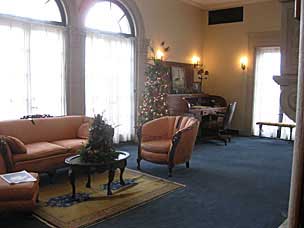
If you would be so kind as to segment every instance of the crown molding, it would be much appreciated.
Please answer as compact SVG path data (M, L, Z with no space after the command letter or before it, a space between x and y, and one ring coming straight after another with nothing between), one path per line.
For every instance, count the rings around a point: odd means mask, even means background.
M191 5L197 7L201 9L206 9L206 7L202 4L196 2L192 0L180 0L180 1L185 3L189 5Z

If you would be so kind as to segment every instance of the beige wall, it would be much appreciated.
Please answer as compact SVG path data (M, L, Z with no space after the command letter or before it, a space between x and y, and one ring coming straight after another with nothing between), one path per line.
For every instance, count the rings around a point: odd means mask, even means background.
M146 33L146 37L152 41L156 49L163 40L171 47L171 51L168 53L167 60L180 62L191 63L191 59L194 54L201 56L203 49L204 33L203 29L206 19L202 10L200 9L176 0L135 0L143 17Z
M143 18L146 32L146 37L152 41L156 48L163 39L171 46L171 50L168 54L167 59L171 61L184 62L191 63L191 58L194 54L202 57L204 64L210 72L210 77L204 86L206 92L224 96L229 102L234 100L238 101L238 107L233 125L237 129L244 130L244 126L248 126L245 122L249 115L246 113L247 79L250 70L243 72L240 68L239 60L242 55L249 55L248 50L248 40L249 34L273 31L279 31L281 23L281 6L278 0L274 0L269 2L244 5L244 22L220 25L207 26L207 12L200 9L183 3L176 0L135 0ZM252 59L250 60L249 67L253 67Z
M245 110L246 104L245 99L247 91L246 85L248 74L240 69L239 59L241 55L248 55L248 40L249 34L280 30L280 5L279 1L275 0L266 3L250 4L244 6L245 18L244 23L238 23L208 26L207 23L207 12L195 7L188 5L177 0L133 0L137 5L143 20L146 34L146 38L151 40L156 48L161 41L166 41L171 47L171 51L168 53L167 60L180 62L191 62L191 57L195 54L203 57L203 62L210 73L209 80L205 82L204 88L206 92L224 96L229 102L234 100L238 101L238 107L233 127L242 130L247 115ZM69 114L77 114L83 112L84 108L84 100L83 73L85 72L77 67L83 65L83 57L81 39L71 37L73 50L70 71L70 83ZM67 0L74 9L79 12L80 4L83 0L76 0L72 3ZM138 74L140 89L142 89L143 73ZM250 61L249 67L253 67Z
M244 130L245 122L249 110L246 110L246 96L250 96L247 93L247 78L253 67L253 62L250 58L248 71L241 71L239 60L242 55L249 55L248 50L248 41L249 34L280 30L280 19L281 11L279 1L275 1L255 4L249 4L244 6L244 22L209 26L205 23L206 29L204 40L204 63L211 74L208 81L204 82L204 90L208 93L221 95L226 98L230 102L235 100L239 103L233 125L236 129ZM205 17L207 17L207 13L205 11Z
M131 6L132 9L136 8L135 16L142 19L144 23L137 23L144 26L145 35L141 33L141 37L139 37L139 46L136 50L139 57L137 73L138 97L143 89L144 77L144 66L143 61L146 61L145 43L145 39L150 39L156 49L163 40L172 48L165 59L170 61L185 62L191 62L191 58L194 54L202 56L203 46L203 42L205 18L202 10L193 6L183 3L178 0L122 0L127 6ZM82 31L83 18L86 11L95 0L65 0L71 18L72 26L70 33L70 46L74 50L70 50L70 61L68 83L68 114L79 114L83 113L85 108L84 101L84 37ZM137 5L135 8L134 3Z
M204 17L203 10L193 6L184 3L178 0L134 0L138 7L144 21L145 30L146 34L146 38L151 40L152 44L157 48L162 41L165 41L171 47L171 51L168 53L167 60L171 61L186 62L191 62L191 59L194 54L198 55L202 55L203 47L203 37L204 35L203 28L206 18ZM81 7L83 0L75 0L78 7ZM94 0L86 0L89 2Z

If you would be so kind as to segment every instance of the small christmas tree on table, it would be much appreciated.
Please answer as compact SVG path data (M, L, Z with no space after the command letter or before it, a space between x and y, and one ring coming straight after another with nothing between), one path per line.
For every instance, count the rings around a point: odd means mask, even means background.
M80 156L82 161L94 163L98 162L103 163L107 163L117 159L120 153L115 151L113 144L114 128L108 124L104 121L102 116L98 114L94 119L94 120L89 131L89 136L88 143L84 147L80 149Z
M164 63L161 59L157 59L154 50L151 46L150 48L152 55L152 64L147 65L146 73L146 77L143 96L142 103L139 108L138 115L138 125L140 126L146 122L163 116L168 115L166 100L166 95L169 91L168 83L169 77L169 69ZM165 42L162 42L161 45L164 52L169 52L169 47L165 47Z

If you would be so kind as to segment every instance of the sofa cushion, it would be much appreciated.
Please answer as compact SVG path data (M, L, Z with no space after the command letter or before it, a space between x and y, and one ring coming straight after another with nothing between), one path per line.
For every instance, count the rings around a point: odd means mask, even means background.
M168 154L168 153L170 150L172 142L171 140L155 140L153 141L149 141L143 142L141 143L141 147L142 149L150 152L157 153Z
M79 128L78 130L77 137L81 139L88 139L89 135L89 129L90 123L86 122L88 123L83 123Z
M34 173L30 173L38 180L36 182L32 182L16 184L9 184L6 182L1 178L0 179L0 201L5 201L24 200L28 200L32 199L33 195L38 191L39 187L38 181L39 183L39 178L38 174Z
M74 153L78 151L81 147L87 143L87 140L83 139L70 139L68 140L62 140L51 142L54 144L58 145L67 149L69 153Z
M6 136L6 139L8 144L10 148L12 153L15 154L22 154L26 153L27 150L23 142L17 138L10 136Z
M141 156L144 160L160 164L167 164L168 162L168 154L162 153L156 153L143 150L141 152Z
M42 173L59 168L61 168L65 166L65 159L68 157L75 155L76 154L68 153L63 153L65 154L61 154L53 155L49 157L45 157L32 160L22 161L16 162L14 167L14 171L19 171L26 170L32 172Z
M39 143L34 143L25 145L27 149L27 153L23 154L16 154L14 157L15 162L24 161L48 157L60 154L63 154L67 152L67 149L58 145L46 142L37 142Z

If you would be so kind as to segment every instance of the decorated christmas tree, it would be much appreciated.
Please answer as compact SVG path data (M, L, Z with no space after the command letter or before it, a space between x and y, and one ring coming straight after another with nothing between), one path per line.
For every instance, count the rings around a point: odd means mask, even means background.
M150 46L151 53L151 57L152 63L148 64L146 69L144 91L142 97L142 101L138 113L138 125L140 126L146 122L167 115L168 113L166 101L166 95L169 91L168 83L169 77L169 69L163 62L162 58L157 58L154 49ZM163 52L168 52L170 47L165 47L165 42L161 42L161 47L163 48Z
M90 162L94 163L97 162L106 163L112 161L118 157L120 153L115 151L113 144L114 128L108 124L104 121L102 116L98 114L94 119L89 131L89 136L88 143L84 147L80 149L80 155L81 159L85 162Z

